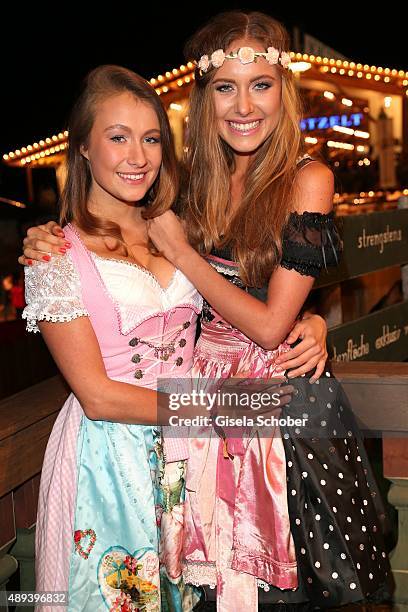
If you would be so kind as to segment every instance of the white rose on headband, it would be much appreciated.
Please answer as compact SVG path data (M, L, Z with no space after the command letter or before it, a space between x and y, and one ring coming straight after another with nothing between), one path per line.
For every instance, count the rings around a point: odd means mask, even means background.
M267 50L265 57L268 63L273 65L278 63L280 53L279 50L273 47L268 47Z
M222 66L225 60L225 54L223 50L221 49L217 49L219 50L214 51L211 56L211 61L212 65L216 68L218 68Z
M243 47L239 49L238 53L238 57L242 64L246 64L249 63L254 62L255 58L255 54L254 50L250 47Z
M207 72L208 69L210 65L210 61L208 57L208 55L203 55L200 59L198 63L198 65L199 69L203 72Z
M291 63L291 59L290 54L286 52L283 52L282 51L280 60L281 64L284 68L288 68L289 64Z

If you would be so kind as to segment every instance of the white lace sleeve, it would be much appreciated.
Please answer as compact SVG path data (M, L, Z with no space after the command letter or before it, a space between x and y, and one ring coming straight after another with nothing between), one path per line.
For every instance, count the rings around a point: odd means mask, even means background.
M81 316L90 316L85 308L82 299L81 288L79 276L73 264L71 256L67 253L64 257L53 256L49 263L39 262L25 268L25 296L27 305L23 312L22 317L27 320L26 331L39 332L37 321L67 322Z

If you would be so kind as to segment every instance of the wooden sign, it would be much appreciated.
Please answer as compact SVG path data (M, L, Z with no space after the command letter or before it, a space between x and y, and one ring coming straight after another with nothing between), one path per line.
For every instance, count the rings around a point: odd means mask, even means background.
M323 273L315 286L320 287L335 283L392 266L408 263L408 210L392 210L361 215L341 216L336 219L343 242L343 250L339 267Z
M375 361L402 361L408 358L408 301L403 302L386 308L353 321L335 327L328 331L328 339L329 355L334 362L349 362L358 360Z

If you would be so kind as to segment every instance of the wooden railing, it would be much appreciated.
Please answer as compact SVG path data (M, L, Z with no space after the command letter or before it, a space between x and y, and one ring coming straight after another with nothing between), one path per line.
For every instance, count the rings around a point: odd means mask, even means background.
M20 589L34 589L34 532L40 473L47 440L59 410L68 395L68 390L60 377L56 376L33 386L0 402L0 552L0 588L4 588L17 566L14 558L18 559L20 566ZM392 564L396 586L395 601L408 606L408 363L360 362L334 364L333 370L337 378L341 381L350 400L355 414L364 429L382 431L383 463L383 475L392 482L388 498L398 511L399 519L398 541L392 556Z
M56 376L26 389L0 402L0 590L4 590L9 580L16 571L18 560L19 574L17 584L20 590L35 590L34 573L34 543L36 512L41 468L48 438L57 415L69 392L62 379Z

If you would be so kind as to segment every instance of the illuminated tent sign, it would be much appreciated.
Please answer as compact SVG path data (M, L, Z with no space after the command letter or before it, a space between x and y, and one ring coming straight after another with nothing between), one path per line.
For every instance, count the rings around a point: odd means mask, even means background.
M345 114L302 119L300 123L302 131L323 130L331 128L335 126L350 127L356 127L360 126L363 118L363 113L354 113L350 115Z

